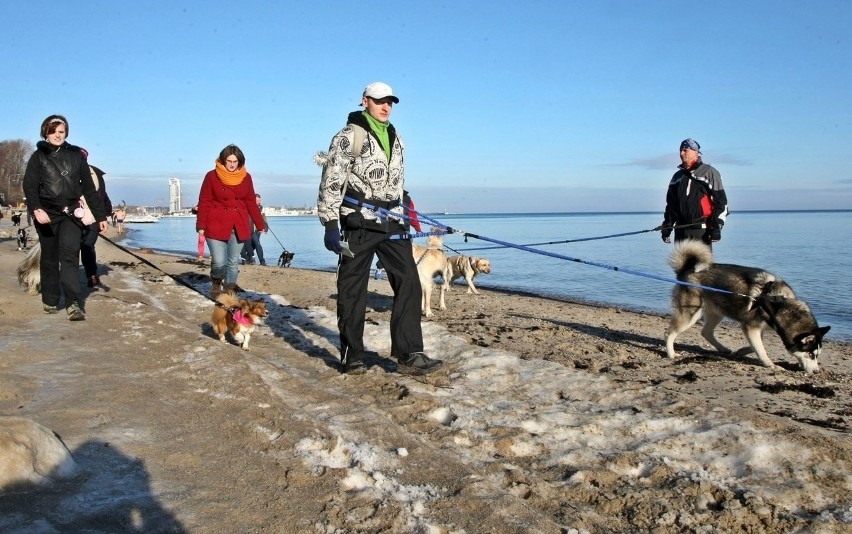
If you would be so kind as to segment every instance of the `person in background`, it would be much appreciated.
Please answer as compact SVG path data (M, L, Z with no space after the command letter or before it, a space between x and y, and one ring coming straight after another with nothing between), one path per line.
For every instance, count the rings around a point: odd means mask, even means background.
M88 226L88 231L84 236L81 246L81 261L83 265L87 281L87 287L97 290L101 283L97 271L97 257L95 247L99 234L99 230L98 223L93 223ZM107 193L104 178L105 172L93 165L89 164L90 177L101 199L106 214L112 213L112 206L111 201ZM88 152L82 147L81 150L88 163Z
M124 231L124 222L126 215L126 211L123 205L115 212L115 219L118 233L123 235Z
M363 340L368 282L374 255L378 255L386 271L394 296L391 320L391 356L397 358L399 370L404 373L419 374L430 372L440 367L443 361L428 357L424 352L421 325L421 287L409 239L390 239L406 233L403 216L404 152L402 140L389 120L393 105L400 102L386 83L376 82L368 85L362 93L361 104L365 110L350 113L345 127L333 137L327 155L318 157L323 166L318 198L319 221L325 226L324 245L328 250L340 255L337 282L337 310L341 359L345 373L360 373L366 370L363 360L364 346ZM371 210L359 205L358 201L389 210L398 216L381 219ZM356 128L363 143L358 154L351 153L356 139ZM346 247L341 241L341 231Z
M669 183L667 192L662 234L663 241L670 244L672 229L676 241L687 239L701 240L710 246L721 239L721 230L725 223L728 213L727 199L720 173L713 167L703 162L701 157L700 146L693 138L686 138L680 145L681 164Z
M260 240L261 233L266 233L268 230L268 221L263 211L263 207L261 203L261 195L255 194L256 202L264 221L264 228L262 231L258 230L254 224L251 224L252 232L251 238L245 242L241 254L245 264L254 264L254 257L256 252L260 265L265 266L267 265L264 258L264 252Z
M265 229L264 221L256 200L252 179L245 167L245 156L240 148L232 144L223 148L215 162L215 168L206 174L201 187L197 209L196 231L205 236L211 259L211 298L215 298L224 290L238 292L243 290L237 284L239 258L243 242L251 238L250 219L260 231Z
M28 161L23 181L23 187L28 209L32 213L41 248L40 274L43 309L45 313L57 313L64 293L66 311L71 321L85 320L85 313L80 301L79 262L84 226L81 220L83 213L79 200L84 197L100 232L106 231L107 226L105 209L92 180L88 164L80 148L66 142L69 130L68 120L63 115L50 115L42 123L40 132L43 140L38 142L36 150Z

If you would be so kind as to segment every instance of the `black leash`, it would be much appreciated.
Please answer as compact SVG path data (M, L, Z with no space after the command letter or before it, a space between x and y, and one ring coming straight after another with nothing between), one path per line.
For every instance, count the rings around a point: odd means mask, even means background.
M100 233L99 237L104 240L148 266L153 268L167 276L174 281L212 301L216 302L219 305L218 301L203 293L188 283L181 279L164 271L159 267L148 260L140 256L129 249L115 242L104 235Z
M532 243L525 244L521 246L534 246L551 245L572 243L596 240L635 235L651 232L657 232L665 230L672 230L676 227L672 225L661 225L654 228L637 231L613 234L601 236L573 239L555 241ZM505 245L499 245L495 246L480 247L460 249L465 252L472 251L489 250L507 248ZM677 225L677 229L685 229L704 224L702 221L685 225Z
M285 246L283 244L278 238L277 236L271 228L270 226L267 226L267 228L285 252L287 250Z

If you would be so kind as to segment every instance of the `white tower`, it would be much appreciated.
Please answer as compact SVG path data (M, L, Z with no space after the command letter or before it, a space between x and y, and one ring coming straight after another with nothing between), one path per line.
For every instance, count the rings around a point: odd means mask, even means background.
M179 179L175 178L169 178L169 212L173 213L180 212L182 208L181 203L181 183Z

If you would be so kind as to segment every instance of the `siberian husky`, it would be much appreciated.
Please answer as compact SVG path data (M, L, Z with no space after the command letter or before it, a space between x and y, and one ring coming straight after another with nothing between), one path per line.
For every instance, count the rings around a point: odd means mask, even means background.
M678 356L673 347L676 337L696 323L703 313L704 323L701 333L718 351L729 354L733 352L714 338L714 330L725 316L738 321L749 345L736 351L736 355L741 356L755 352L765 367L776 367L767 355L762 340L763 331L769 326L779 335L788 353L797 359L806 373L811 374L817 371L823 336L830 330L829 326L820 327L806 303L797 299L790 286L767 271L756 268L730 264L714 264L711 249L700 241L684 240L676 244L669 261L680 281L721 290L725 293L680 284L674 288L672 298L672 316L666 337L666 349L669 359Z

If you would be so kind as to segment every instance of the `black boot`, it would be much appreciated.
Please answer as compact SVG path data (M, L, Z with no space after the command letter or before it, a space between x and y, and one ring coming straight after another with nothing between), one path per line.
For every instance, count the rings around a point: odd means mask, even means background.
M245 290L236 284L228 284L225 286L225 290L228 291L232 292L236 294L242 292L246 291Z
M215 300L223 291L223 279L214 277L211 276L211 288L210 297Z

